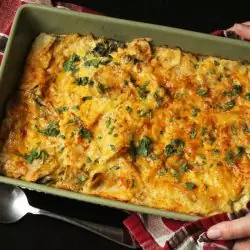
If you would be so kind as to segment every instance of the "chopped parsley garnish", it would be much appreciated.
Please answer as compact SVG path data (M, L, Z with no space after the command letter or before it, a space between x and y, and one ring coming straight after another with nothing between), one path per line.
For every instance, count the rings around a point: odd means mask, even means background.
M188 164L186 163L182 163L184 164L181 164L180 168L183 173L187 172L188 168Z
M132 162L136 162L136 156L137 152L136 147L134 142L134 138L132 137L131 136L130 142L129 151L132 157Z
M80 121L80 117L76 116L78 117L76 117L72 119L68 120L67 124L70 124L75 123L79 121Z
M92 161L90 157L88 155L86 158L86 162L88 163L92 163Z
M113 132L115 128L115 126L112 126L109 131L109 132L107 133L111 135Z
M107 117L106 121L105 122L106 128L109 128L111 124L111 117Z
M139 110L138 112L140 117L149 117L151 119L153 115L152 110L150 109L148 110Z
M98 42L93 50L93 53L103 57L105 57L109 56L109 54L115 51L117 51L118 47L120 47L124 48L125 46L126 45L122 42L117 41L110 39L105 39L104 41Z
M170 144L166 145L164 150L166 155L168 156L166 157L169 157L173 155L173 154L182 155L183 153L183 149L185 145L185 143L182 139L178 138L176 139L171 140Z
M62 139L66 139L65 135L60 135L59 137Z
M242 157L243 153L245 153L245 147L239 146L237 146L236 151L236 155L240 160Z
M71 134L71 138L73 138L75 134L72 130Z
M231 91L227 91L223 93L224 96L228 96L232 97L230 96L235 96L241 93L242 92L242 88L241 85L233 85L232 89Z
M117 137L118 137L118 134L116 133L112 136Z
M159 95L157 92L154 92L153 96L158 105L160 105L164 102L163 101L164 98L160 96Z
M97 139L100 140L104 137L101 136L98 136Z
M196 117L201 110L198 108L192 108L192 116Z
M133 109L129 106L127 106L126 109L128 112L128 113L132 113L133 111Z
M203 136L206 134L207 130L207 128L206 127L202 127L201 134Z
M82 97L82 99L83 103L84 102L88 100L92 100L93 99L92 96L86 96Z
M196 137L197 133L197 131L195 127L190 131L190 133L189 134L192 139L194 139Z
M237 129L235 125L233 123L231 126L231 131L233 135L237 135Z
M208 90L201 87L197 90L197 94L203 97L207 96L208 92Z
M92 138L93 137L91 132L86 128L82 127L80 127L78 132L80 137L83 138L89 139L88 140L88 142L91 142Z
M116 165L109 168L110 171L115 171L120 169L121 167Z
M48 154L45 150L41 150L40 148L33 148L28 154L20 155L24 158L28 164L32 164L34 160L39 159L43 162L47 159L49 155Z
M60 131L58 122L54 121L49 121L48 125L46 129L39 129L37 126L36 128L39 133L52 137L55 137L59 135Z
M89 85L93 85L94 83L94 81L88 77L84 76L86 77L80 77L75 79L75 83L78 85L82 86Z
M139 95L141 99L146 99L148 95L150 92L151 91L147 90L147 87L150 82L148 81L149 82L145 82L142 86L138 86L138 95Z
M215 156L219 154L219 150L218 149L214 149L212 152L213 153L211 154Z
M177 147L184 148L185 144L185 143L182 139L178 138L171 140L171 145L173 145Z
M234 157L234 153L231 151L230 151L226 153L226 159L227 163L231 164L235 164Z
M72 73L75 73L77 70L75 65L73 64L77 61L79 61L79 57L78 55L74 53L74 54L71 55L68 59L68 60L63 63L63 67L65 71L72 71Z
M98 68L99 64L100 66L101 61L98 59L90 59L92 60L87 60L84 62L84 66L88 67L93 66L93 67Z
M185 184L188 189L191 190L195 189L197 186L195 183L191 182L186 182Z
M168 169L164 167L165 168L160 169L157 174L159 176L164 176L166 173L167 175Z
M213 134L209 133L210 146L211 145L215 142L216 139Z
M110 88L105 85L101 83L98 83L97 85L97 89L100 94L105 94L105 92Z
M79 105L74 105L76 106L72 106L72 110L79 110L80 109Z
M139 145L137 149L137 154L143 156L143 157L147 157L152 151L152 140L148 137L144 136L146 137L144 137L140 140L139 141Z
M236 104L234 100L232 100L230 101L225 103L224 106L224 110L227 111L231 110L235 105Z
M178 171L174 169L171 168L170 171L172 175L176 178L179 178L180 176Z
M110 143L110 147L112 151L116 151L116 149L115 145L111 144Z
M245 99L249 101L250 101L250 92L249 92L245 94Z
M69 108L67 107L60 107L56 109L56 112L60 114L61 113L66 112L64 111L68 111Z
M83 175L79 177L78 178L79 182L83 182L87 180L87 176Z

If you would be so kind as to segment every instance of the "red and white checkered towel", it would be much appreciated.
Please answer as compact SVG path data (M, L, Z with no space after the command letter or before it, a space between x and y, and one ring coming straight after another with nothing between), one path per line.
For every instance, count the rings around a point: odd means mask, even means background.
M131 234L144 250L162 250L175 249L179 250L190 249L200 249L204 250L213 249L224 250L231 249L233 245L234 241L212 241L207 237L206 233L209 227L223 221L233 220L245 216L246 214L250 214L250 202L248 202L247 207L236 213L224 213L209 217L200 219L196 221L187 223L186 222L163 218L157 216L138 214L135 213L130 215L124 222L124 224L130 232ZM0 63L1 61L8 38L9 33L14 16L17 10L22 4L29 3L44 4L52 6L51 0L0 0ZM57 2L53 6L60 8L64 7L72 10L97 14L101 14L92 10L79 6L67 3ZM213 32L214 35L225 36L228 34L222 30Z

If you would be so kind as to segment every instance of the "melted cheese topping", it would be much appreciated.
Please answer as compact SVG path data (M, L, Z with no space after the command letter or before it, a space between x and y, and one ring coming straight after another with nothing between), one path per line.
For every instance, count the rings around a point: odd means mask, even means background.
M152 47L149 39L137 39L125 44L108 39L87 36L71 35L56 37L42 33L36 40L29 55L20 87L7 109L7 114L1 128L1 145L0 170L6 176L49 185L55 187L132 203L190 214L207 215L218 212L237 210L243 207L250 196L250 65L239 61L233 61L211 57L198 56L166 47Z

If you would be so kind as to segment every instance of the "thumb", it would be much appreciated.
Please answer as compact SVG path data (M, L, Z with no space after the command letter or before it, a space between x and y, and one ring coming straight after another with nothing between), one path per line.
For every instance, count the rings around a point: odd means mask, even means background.
M246 216L232 221L228 221L217 224L208 229L207 235L210 239L227 240L237 239L242 238L249 237L250 235L250 216Z
M238 34L240 36L246 39L250 40L250 25L244 24L236 24L232 27L231 31L232 30Z

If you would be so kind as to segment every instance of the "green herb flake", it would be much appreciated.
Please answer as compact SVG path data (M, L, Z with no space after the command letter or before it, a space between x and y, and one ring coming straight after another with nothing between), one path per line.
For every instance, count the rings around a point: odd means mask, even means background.
M34 160L39 159L43 162L47 159L49 155L48 154L45 150L41 150L40 148L33 148L28 154L20 155L24 158L28 164L32 164Z
M228 96L230 97L238 95L242 92L242 88L241 85L233 85L232 89L231 91L227 91L223 93L224 96Z
M250 92L249 92L245 94L245 99L249 101L250 101Z
M133 111L133 109L129 106L127 106L126 109L128 113L132 113Z
M101 140L103 137L99 135L97 138L99 140Z
M194 139L196 137L197 133L197 132L196 128L193 128L190 132L189 134L192 139Z
M196 117L201 110L198 108L194 108L196 107L192 108L192 116Z
M207 132L207 128L206 127L202 127L201 134L203 137Z
M110 147L112 151L116 151L116 149L115 145L111 144L110 143Z
M106 91L109 90L109 89L110 88L105 85L101 83L98 83L97 86L97 91L101 94L105 94Z
M137 154L143 156L143 157L147 157L152 151L152 140L148 137L144 136L146 137L144 137L140 140L139 141L139 145L137 149Z
M80 121L80 116L79 118L78 116L74 118L67 121L67 124L70 124L75 123L79 121Z
M234 157L234 153L231 151L230 151L226 153L226 162L229 164L235 164Z
M88 155L86 158L86 163L92 163L92 161L90 157Z
M215 141L216 139L214 135L210 133L209 132L209 137L210 145L212 145Z
M37 126L36 128L39 133L52 137L55 137L59 135L60 131L59 127L59 123L55 121L49 121L48 124L47 128L42 130L43 129L39 129Z
M184 173L187 172L188 168L188 163L183 163L183 165L182 163L180 167L181 171L182 172Z
M208 92L208 90L201 87L197 90L197 93L198 95L203 97L207 96Z
M117 137L118 137L118 134L116 133L112 136Z
M65 135L60 135L59 137L62 139L66 139Z
M90 59L92 60L87 60L84 62L84 66L89 67L94 66L92 67L98 68L101 63L102 62L98 59Z
M72 130L71 134L71 138L73 138L75 134Z
M171 145L182 148L184 148L185 144L185 143L182 139L178 138L171 140Z
M245 147L239 146L237 146L236 151L236 155L240 160L242 157L243 153L245 153Z
M217 156L219 154L219 150L218 149L214 149L212 152L213 157L214 156Z
M170 171L172 175L176 178L179 178L180 176L179 172L176 170L172 168L171 167Z
M151 91L147 90L147 87L150 82L148 81L147 83L146 81L143 85L138 87L138 94L141 99L145 100L150 92Z
M83 103L84 102L88 100L92 100L94 98L91 96L86 96L82 97L82 99Z
M167 145L166 145L164 150L166 155L168 156L166 157L169 157L175 153L176 153L177 150L175 149L173 145L169 144Z
M60 107L56 109L56 112L60 114L64 112L69 110L69 108L67 107Z
M75 73L77 70L75 65L73 64L77 61L79 61L79 59L80 59L78 55L74 53L74 54L71 55L68 59L68 60L63 63L63 67L65 71L72 71L72 73Z
M72 106L72 110L79 110L80 109L79 105L74 105L76 106Z
M237 129L234 123L233 125L232 123L231 128L231 132L233 135L237 135Z
M84 86L88 85L92 86L94 83L94 81L88 77L86 76L84 77L80 77L75 79L75 83L80 86Z
M168 170L168 169L164 167L165 168L160 169L157 174L159 176L163 176L167 174Z
M112 126L109 131L109 132L107 133L111 135L113 132L115 128L115 126Z
M164 98L160 96L159 95L157 92L154 92L153 96L158 105L161 105L163 102Z
M227 111L231 110L235 105L236 104L234 100L232 100L230 101L225 103L224 106L224 110Z
M106 121L105 122L106 128L109 128L111 124L111 120L112 122L111 117L107 117Z
M78 180L80 182L85 182L87 180L87 176L83 175L79 177Z
M120 169L121 167L116 165L109 168L110 171L115 171Z
M88 140L89 144L90 143L92 139L92 137L93 137L91 132L86 128L82 127L80 127L78 132L80 137L83 138L89 139Z
M195 189L197 186L195 183L191 182L186 182L185 184L188 189L191 190Z

